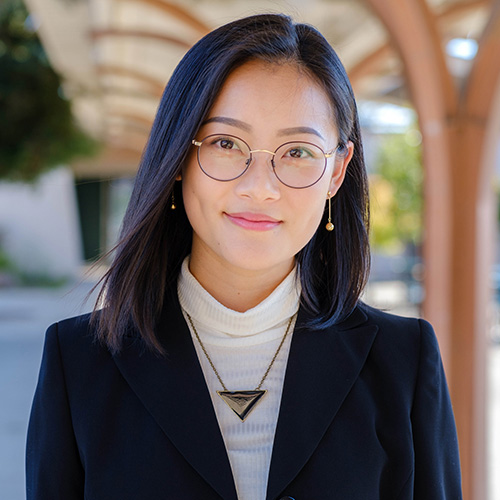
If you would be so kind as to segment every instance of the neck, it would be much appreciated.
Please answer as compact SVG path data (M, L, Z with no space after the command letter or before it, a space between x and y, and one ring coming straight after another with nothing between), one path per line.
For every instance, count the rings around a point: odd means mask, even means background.
M294 260L279 266L275 266L269 269L255 270L243 269L215 260L208 263L192 254L189 266L190 271L205 290L220 303L229 309L239 312L244 312L256 306L269 296L294 268Z

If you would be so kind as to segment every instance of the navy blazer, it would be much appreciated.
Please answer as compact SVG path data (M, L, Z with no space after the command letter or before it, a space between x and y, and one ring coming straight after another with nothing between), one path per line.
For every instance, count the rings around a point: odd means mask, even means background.
M317 331L305 329L306 313L301 309L292 340L268 479L267 499L324 500L408 500L461 499L459 460L455 425L436 338L430 325L424 321L393 316L361 305L341 324ZM48 328L38 385L32 408L27 447L27 500L132 500L237 499L229 461L197 355L176 297L166 305L157 333L168 354L165 358L145 350L138 334L131 331L120 354L112 356L107 349L95 342L88 315L63 321Z

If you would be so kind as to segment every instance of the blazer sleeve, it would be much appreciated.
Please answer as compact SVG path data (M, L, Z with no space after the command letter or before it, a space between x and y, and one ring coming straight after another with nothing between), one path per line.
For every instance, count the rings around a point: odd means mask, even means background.
M39 378L33 402L28 430L26 457L26 478L27 500L75 500L84 498L84 475L73 430L59 341L57 323L47 330Z
M415 460L414 495L414 500L458 500L462 499L458 443L454 418L437 340L431 325L423 320L419 320L420 326L420 355L418 373L411 418L412 422Z

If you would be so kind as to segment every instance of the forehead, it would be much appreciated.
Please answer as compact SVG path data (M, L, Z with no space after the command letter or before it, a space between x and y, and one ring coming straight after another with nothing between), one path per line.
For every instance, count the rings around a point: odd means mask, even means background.
M326 93L317 81L309 75L306 70L295 64L285 63L281 64L258 61L250 61L236 69L229 75L221 89L206 119L220 116L235 119L248 124L247 132L253 132L255 128L267 132L285 127L308 127L319 128L322 136L336 134L332 104Z

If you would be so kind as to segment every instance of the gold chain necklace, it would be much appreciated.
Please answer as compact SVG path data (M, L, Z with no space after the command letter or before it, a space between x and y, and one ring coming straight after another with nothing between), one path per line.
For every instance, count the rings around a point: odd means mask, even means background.
M246 390L240 391L229 391L222 380L204 345L201 340L190 315L184 310L197 340L211 367L224 390L222 391L216 391L219 396L240 419L244 421L252 410L253 410L267 392L267 390L261 390L262 385L266 379L280 351L289 332L295 314L290 318L284 335L269 365L257 387L251 391Z

